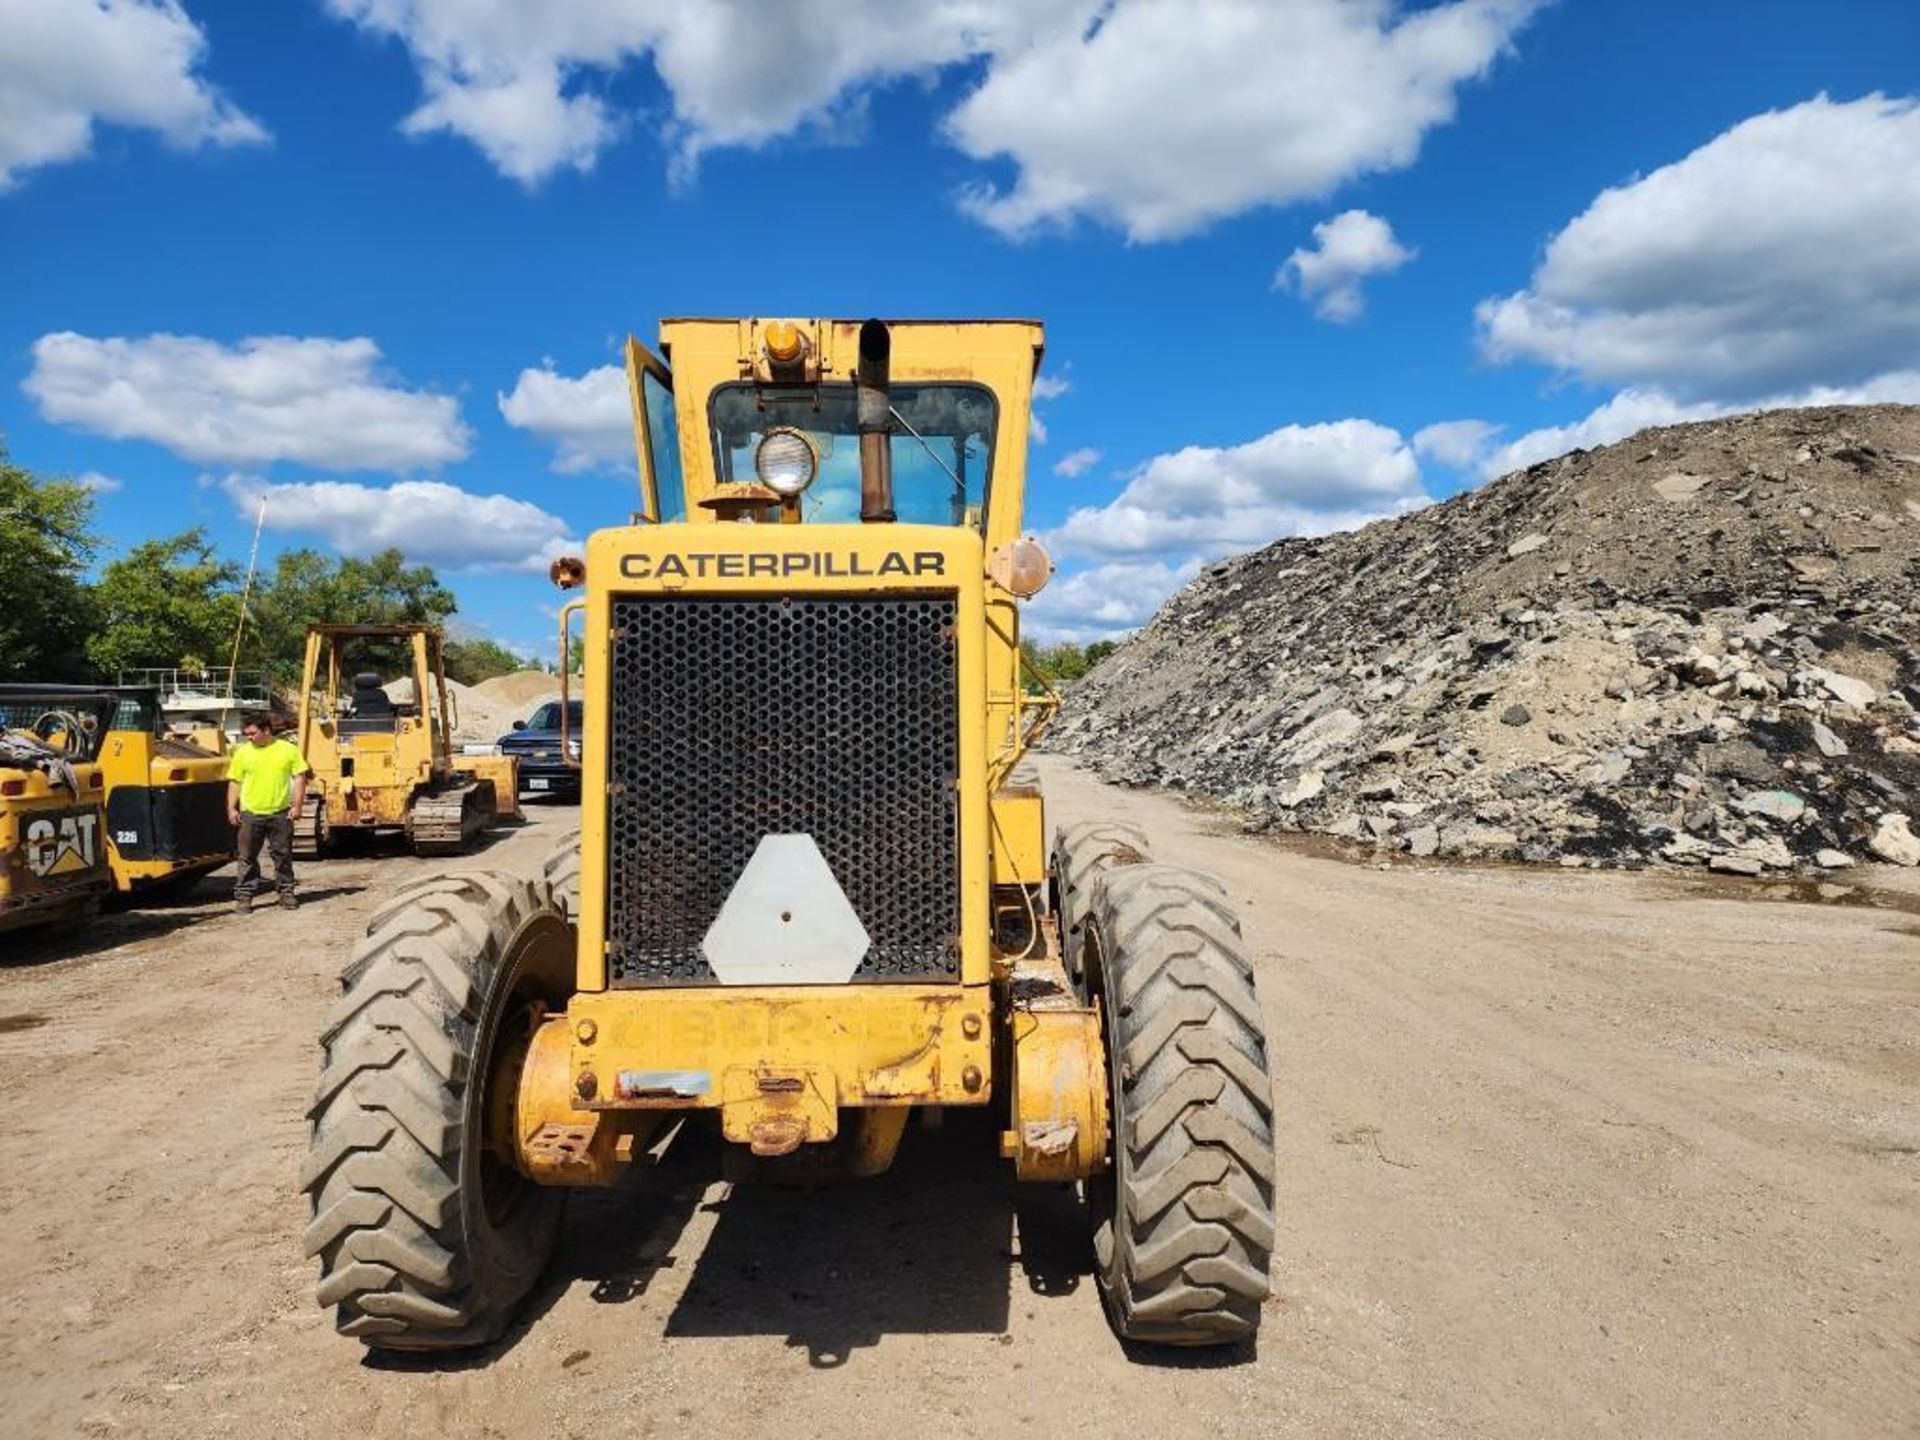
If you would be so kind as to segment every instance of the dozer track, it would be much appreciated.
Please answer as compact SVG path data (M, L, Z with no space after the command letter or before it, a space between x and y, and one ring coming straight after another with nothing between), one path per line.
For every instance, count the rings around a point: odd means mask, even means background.
M492 781L464 781L422 794L416 801L409 817L409 837L415 853L421 855L447 855L464 853L487 824L496 808Z
M291 846L295 859L318 859L323 857L329 846L329 833L324 803L321 799L309 797L306 801L301 815L294 818Z

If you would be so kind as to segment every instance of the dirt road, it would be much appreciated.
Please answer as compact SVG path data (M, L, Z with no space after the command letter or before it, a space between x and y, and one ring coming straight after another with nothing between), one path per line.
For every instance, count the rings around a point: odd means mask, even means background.
M982 1125L916 1131L892 1175L827 1193L727 1189L709 1152L674 1155L627 1191L575 1203L561 1252L525 1323L490 1353L456 1364L367 1360L313 1303L296 1181L319 1022L348 946L376 901L424 867L409 859L310 866L306 909L233 918L210 881L198 905L114 918L81 949L7 954L0 975L0 1428L5 1436L907 1436L923 1434L1398 1436L1913 1436L1920 1420L1920 893L1864 904L1762 903L1668 879L1358 866L1245 839L1166 797L1109 790L1056 761L1045 767L1056 820L1119 812L1146 825L1160 854L1217 872L1243 906L1276 1048L1282 1190L1275 1298L1256 1354L1161 1363L1125 1355L1104 1327L1072 1201L1056 1191L1016 1202ZM545 851L568 812L551 811L466 864L526 864Z

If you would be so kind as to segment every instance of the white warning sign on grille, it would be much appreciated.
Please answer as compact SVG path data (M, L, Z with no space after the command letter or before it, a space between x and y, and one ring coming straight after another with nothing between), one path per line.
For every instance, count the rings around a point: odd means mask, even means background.
M763 835L702 941L704 954L718 981L731 985L844 984L851 980L871 945L870 936L810 834Z

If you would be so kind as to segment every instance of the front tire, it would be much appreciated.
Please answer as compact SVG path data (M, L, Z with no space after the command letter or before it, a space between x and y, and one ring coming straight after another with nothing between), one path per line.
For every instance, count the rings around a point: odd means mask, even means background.
M1102 820L1076 823L1056 832L1051 869L1055 884L1054 904L1057 914L1064 966L1084 998L1088 990L1084 960L1088 922L1095 880L1109 869L1148 862L1151 857L1148 839L1138 826L1124 821Z
M564 1007L574 979L574 935L543 883L505 874L479 872L431 879L405 889L375 915L342 976L343 995L330 1012L323 1035L323 1071L311 1109L310 1149L300 1177L312 1207L303 1247L321 1261L320 1303L336 1307L336 1328L377 1349L446 1350L488 1343L499 1336L543 1269L557 1237L564 1193L538 1187L520 1174L488 1115L511 1110L500 1087L517 1083L519 1058L540 1012Z
M1177 867L1144 862L1105 869L1094 881L1086 919L1086 963L1101 1000L1107 1029L1112 1125L1112 1170L1089 1185L1099 1282L1114 1329L1125 1339L1177 1346L1222 1345L1250 1340L1259 1326L1275 1232L1272 1100L1262 1016L1237 918L1217 881Z

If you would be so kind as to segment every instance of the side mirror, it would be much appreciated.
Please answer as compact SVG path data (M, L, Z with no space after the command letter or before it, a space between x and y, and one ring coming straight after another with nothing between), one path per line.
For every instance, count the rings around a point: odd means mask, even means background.
M523 719L517 719L512 722L512 729L518 731L527 729L527 722Z

